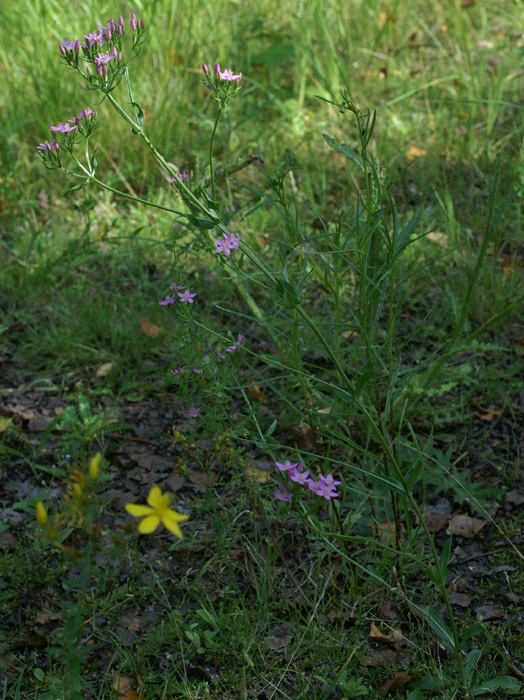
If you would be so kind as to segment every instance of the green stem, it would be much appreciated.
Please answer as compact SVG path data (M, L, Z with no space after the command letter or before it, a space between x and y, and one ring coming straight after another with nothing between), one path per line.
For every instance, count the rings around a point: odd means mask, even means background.
M131 118L114 98L111 93L106 93L107 98L115 109L142 139L155 158L173 178L177 175L174 169L163 157L155 147L140 125ZM240 279L238 279L233 268L226 266L226 271L237 291L260 324L264 324L264 316L256 303L249 293ZM230 236L230 232L221 221L216 221L216 215L212 214L183 182L178 182L177 186L183 191L185 199L210 220L215 222L218 229ZM268 333L278 348L279 340L277 335L268 328ZM205 232L213 245L214 237L211 229ZM254 263L258 257L251 251L248 256ZM242 246L242 250L247 253L247 246ZM260 268L258 261L256 265Z
M85 175L78 174L63 168L64 171L73 176L81 178L86 177L93 182L102 188L112 192L124 198L155 208L177 215L187 217L188 215L179 211L129 194L116 189L108 185L94 176L90 171L86 169L80 161L72 154L75 161L84 172Z
M213 201L216 201L215 180L214 174L213 155L213 149L216 131L217 129L218 123L222 113L222 109L219 109L215 121L211 137L209 151L209 159L210 175Z

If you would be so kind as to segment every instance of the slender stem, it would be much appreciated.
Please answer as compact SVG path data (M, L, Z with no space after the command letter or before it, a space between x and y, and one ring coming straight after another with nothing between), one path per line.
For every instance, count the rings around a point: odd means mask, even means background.
M209 151L209 160L210 174L212 193L212 197L214 201L216 201L215 180L214 174L213 155L213 149L216 131L222 112L221 107L218 111L215 121L211 137Z
M85 176L68 170L63 168L65 172L76 177L86 177L97 185L122 197L155 208L180 216L188 217L188 215L179 211L129 194L121 191L108 185L94 176L90 171L86 169L73 153L73 157L75 161L84 172Z
M108 99L116 110L131 126L144 142L158 162L163 166L168 173L174 177L176 173L171 165L164 159L143 130L125 111L115 99L111 93L106 93ZM226 271L236 289L257 320L263 324L264 316L260 309L245 287L241 280L237 277L233 268L226 266ZM183 182L178 182L177 185L182 191L186 200L215 224L218 229L230 235L229 231L225 225L212 214ZM248 256L261 270L261 266L257 260L258 256L253 251L249 251ZM278 347L279 337L268 328L267 331L273 341ZM214 244L214 239L212 231L208 229L206 233L212 244ZM247 253L249 249L242 245L242 250Z

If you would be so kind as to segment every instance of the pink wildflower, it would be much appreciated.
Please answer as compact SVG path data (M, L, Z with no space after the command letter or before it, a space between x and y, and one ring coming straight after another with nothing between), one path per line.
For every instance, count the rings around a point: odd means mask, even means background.
M280 471L285 472L295 468L299 466L299 463L291 464L289 460L287 460L283 463L276 461L275 460L275 464Z
M304 466L301 462L297 468L291 468L288 472L289 477L292 481L301 485L305 485L308 484L309 470L303 471Z
M197 418L201 409L200 407L195 407L194 404L190 404L190 406L186 410L184 414L188 417Z
M284 502L290 502L292 498L292 495L286 487L280 482L278 482L278 485L281 490L280 491L274 490L274 496L275 498Z
M217 76L222 80L229 82L239 82L242 78L242 73L234 75L230 69L225 69L224 72L220 71L220 66L218 66L219 70Z
M197 293L190 293L188 289L186 289L185 292L181 293L182 292L177 292L180 302L187 302L193 304L193 298L197 296Z

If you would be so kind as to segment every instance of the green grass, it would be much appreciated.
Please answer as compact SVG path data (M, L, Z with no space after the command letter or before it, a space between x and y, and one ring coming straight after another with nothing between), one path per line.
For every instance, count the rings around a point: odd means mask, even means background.
M342 425L349 408L315 380L335 383L321 347L309 329L301 328L303 357L292 347L290 316L268 291L254 285L256 300L282 342L277 352L236 294L217 258L199 247L191 227L176 228L169 213L142 207L94 187L64 196L70 180L43 168L34 146L49 137L49 127L90 106L99 110L98 176L115 188L169 207L175 204L160 169L107 103L97 104L60 62L58 42L82 36L120 10L99 0L64 5L56 0L4 0L0 5L0 314L0 358L7 368L0 394L0 474L3 506L12 514L0 526L19 540L14 550L0 550L0 670L5 677L2 697L60 697L64 658L45 651L45 645L68 649L62 637L70 603L83 608L84 691L95 698L113 697L113 673L144 683L145 698L331 698L376 696L378 685L400 670L420 679L443 672L456 677L456 662L405 601L442 608L427 577L428 549L420 537L408 545L409 560L382 549L370 527L393 519L389 494L374 486L376 513L369 512L368 485L349 475L345 500L346 531L361 539L347 544L351 557L386 578L392 591L355 568L314 531L298 513L273 499L274 484L247 481L244 468L265 469L274 457L294 448L299 423L318 429L320 444L300 447L313 464L354 463L372 471L377 443L354 421L347 433L329 433L331 425ZM277 169L294 166L286 181L289 208L300 235L315 243L305 286L309 311L331 339L336 314L326 292L335 226L350 219L359 178L340 154L328 148L322 133L354 146L358 140L348 121L318 96L335 101L345 88L360 109L377 109L377 127L370 147L380 169L393 174L392 190L403 224L420 209L416 237L403 258L405 282L397 339L406 373L399 389L451 335L482 240L499 152L501 163L497 220L464 329L465 335L502 314L474 344L465 342L437 385L425 391L411 423L418 442L405 432L399 452L408 465L418 444L424 448L426 476L417 496L444 495L455 510L484 518L482 508L521 483L522 306L501 314L523 291L522 189L524 6L521 0L339 3L332 0L179 2L139 0L120 9L127 18L132 8L146 20L150 36L132 70L136 98L144 110L146 131L171 163L204 172L216 105L201 82L201 64L218 61L244 73L244 91L223 117L214 146L218 170L252 155L264 160L218 182L234 231L275 266L286 257L285 226L276 206L260 206L260 196L274 197L269 181ZM42 498L53 512L67 472L84 466L97 448L104 449L104 479L94 509L104 532L92 578L85 587L72 583L79 569L36 535L31 518L16 524ZM186 485L174 498L191 515L182 542L168 535L137 538L126 531L123 503L134 483L126 478L135 434L169 457L178 476L211 469L219 476L214 488ZM501 624L488 622L475 644L483 653L478 676L487 680L507 673L504 643L517 662L524 640L508 614ZM177 384L168 370L214 354L235 340L239 330L248 339L230 374L219 364L210 386ZM512 566L511 591L524 591L521 557L506 544L518 536L520 521L512 512L498 521L492 538L505 549L490 563ZM370 652L390 648L368 638L387 600L392 610L383 629L400 626L405 638L391 667L365 665ZM211 337L158 305L175 282L199 291L199 323L215 333ZM55 422L43 436L30 432L13 400L48 413ZM205 396L207 419L194 427L183 419L182 408L198 397ZM341 340L357 370L367 362L358 335ZM475 603L495 597L502 580L478 579ZM89 543L77 526L64 541L81 550ZM357 297L357 284L348 271L344 309ZM461 631L475 621L474 607L456 615ZM141 316L163 330L156 338L142 331ZM380 318L377 346L387 343L386 321ZM69 410L69 424L51 412L57 404ZM336 532L339 523L321 511L323 526ZM155 479L140 482L141 503ZM45 639L40 647L26 638L35 630ZM77 412L84 396L90 409L87 419ZM391 692L390 697L406 698L410 685ZM489 421L479 418L489 408L502 412ZM305 367L307 381L285 368ZM97 377L98 368L109 362L110 373ZM171 426L183 431L174 447ZM340 324L351 329L351 317L341 314ZM312 412L309 399L325 410Z

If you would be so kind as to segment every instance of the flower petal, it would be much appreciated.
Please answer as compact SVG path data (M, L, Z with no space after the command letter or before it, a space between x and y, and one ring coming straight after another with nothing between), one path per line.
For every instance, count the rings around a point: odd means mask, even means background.
M179 539L183 539L183 534L178 524L178 523L188 519L189 516L185 515L181 515L170 510L162 517L162 521L165 527L171 532L176 535Z
M141 521L138 526L138 531L143 534L150 534L156 530L160 523L160 519L157 515L153 514L148 516Z
M153 509L148 506L144 506L132 504L126 504L125 507L126 511L135 517L143 517L154 513L154 509Z
M159 487L156 486L151 489L147 499L147 503L153 508L157 508L162 498L162 493Z
M162 519L165 519L174 522L183 522L189 520L189 515L179 513L173 510L167 510Z

